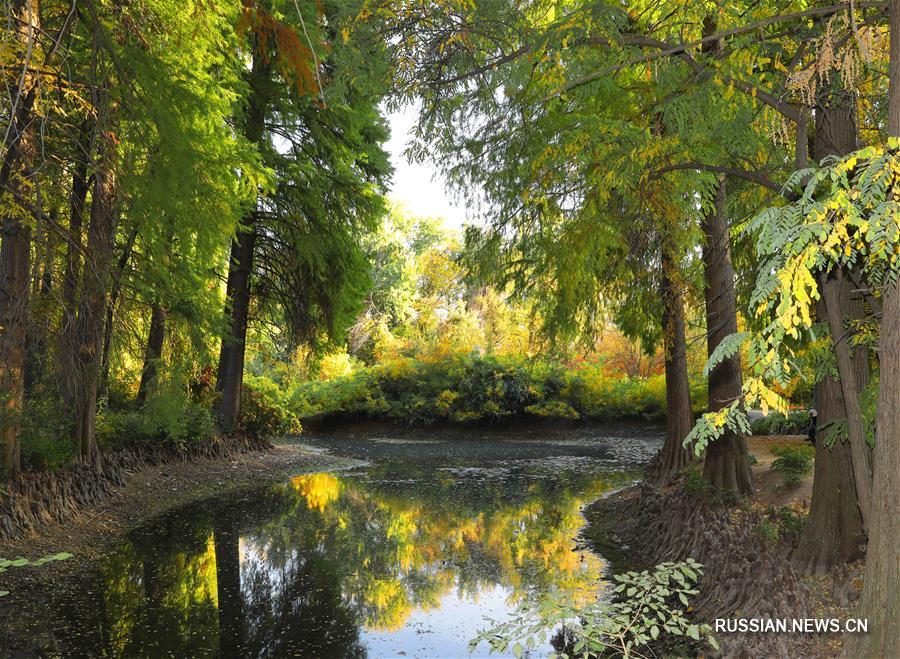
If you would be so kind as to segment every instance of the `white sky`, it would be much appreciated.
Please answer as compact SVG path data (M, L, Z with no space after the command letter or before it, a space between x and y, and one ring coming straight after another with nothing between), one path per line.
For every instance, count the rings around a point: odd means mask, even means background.
M461 228L468 218L465 206L455 201L447 192L445 179L432 163L410 164L407 160L404 153L410 141L410 133L416 117L416 108L406 107L399 111L387 115L391 136L386 146L395 170L389 198L414 216L443 218L448 228Z

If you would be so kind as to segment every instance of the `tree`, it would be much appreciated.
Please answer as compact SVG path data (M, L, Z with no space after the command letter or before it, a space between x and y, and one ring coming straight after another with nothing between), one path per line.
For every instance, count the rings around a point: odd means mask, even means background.
M389 167L379 144L387 137L375 107L381 91L357 80L358 68L375 72L380 65L379 51L355 52L353 46L337 46L321 67L315 51L323 46L307 41L308 29L316 26L318 38L337 40L344 7L336 4L321 8L322 14L293 16L299 27L275 17L282 7L261 2L245 4L242 17L252 64L248 81L249 92L242 117L244 136L259 149L263 163L274 174L244 216L231 248L226 293L228 332L222 339L216 388L222 394L218 412L225 427L234 430L239 418L247 332L253 297L258 298L260 315L282 320L282 338L289 349L299 341L315 344L341 335L351 323L364 297L367 267L358 244L360 231L373 227L385 210L377 190ZM295 14L300 9L296 3L285 3L284 13Z
M705 277L706 318L708 353L711 357L727 336L737 333L737 312L734 285L734 271L731 260L731 241L726 218L726 182L720 179L715 202L703 216L701 223L705 239L703 246L703 261ZM739 495L747 495L753 492L749 459L744 438L740 432L730 429L707 447L704 465L704 477L718 490ZM715 412L727 407L731 402L740 398L742 390L740 354L736 353L720 361L708 374L709 410Z
M891 192L894 196L889 211L893 219L892 236L895 250L892 271L887 274L882 294L882 323L879 344L880 373L873 483L873 503L870 514L864 589L860 600L859 615L869 621L870 633L848 637L844 643L844 657L882 657L900 655L900 558L896 545L900 530L896 512L900 503L900 411L896 402L900 399L900 278L896 262L896 247L900 239L900 211L897 207L897 163L895 155L891 166L894 182ZM900 136L900 0L891 0L889 4L890 18L889 95L887 111L887 134L896 149Z

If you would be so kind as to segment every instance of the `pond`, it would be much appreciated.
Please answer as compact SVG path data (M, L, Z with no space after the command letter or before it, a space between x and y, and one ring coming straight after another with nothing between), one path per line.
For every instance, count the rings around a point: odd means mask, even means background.
M359 459L360 466L338 472L306 473L274 486L260 487L195 503L172 512L130 533L114 552L70 583L60 585L41 614L41 637L48 656L207 657L456 657L468 655L468 642L492 620L500 621L552 589L575 601L595 597L603 590L606 573L603 558L577 545L584 505L631 480L660 445L656 436L583 429L552 433L475 433L463 439L458 433L395 433L378 437L304 437L302 442L318 450ZM480 645L474 655L488 655L487 645ZM549 643L538 655L552 651Z

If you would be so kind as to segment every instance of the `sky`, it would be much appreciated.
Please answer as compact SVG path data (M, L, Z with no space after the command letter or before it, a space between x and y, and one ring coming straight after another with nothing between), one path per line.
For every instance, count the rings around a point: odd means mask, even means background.
M401 205L406 211L415 216L435 217L442 218L448 228L460 229L467 220L465 205L461 200L456 200L447 192L445 179L432 163L410 164L403 153L407 147L410 140L409 136L415 120L416 108L407 107L402 110L390 113L387 118L392 136L386 145L394 170L393 180L389 197L392 201Z

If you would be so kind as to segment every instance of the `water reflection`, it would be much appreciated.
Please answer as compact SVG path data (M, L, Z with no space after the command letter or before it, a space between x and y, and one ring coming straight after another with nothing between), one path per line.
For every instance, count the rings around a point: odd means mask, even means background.
M283 484L192 505L132 534L116 553L72 587L61 589L49 613L52 640L41 654L69 656L256 657L459 656L487 614L497 618L553 587L575 600L596 596L604 564L594 553L576 551L573 540L582 522L580 507L627 478L624 473L583 455L578 461L498 461L481 466L390 460L345 474L321 473L299 476Z

